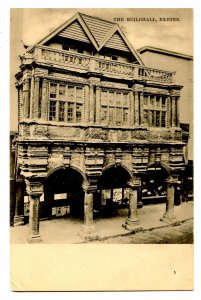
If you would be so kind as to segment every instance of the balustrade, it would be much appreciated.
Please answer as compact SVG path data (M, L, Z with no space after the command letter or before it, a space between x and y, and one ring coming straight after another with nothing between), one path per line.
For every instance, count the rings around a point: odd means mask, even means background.
M39 61L52 62L66 66L70 68L74 68L83 70L91 72L97 72L109 74L113 76L124 76L130 79L139 79L148 80L167 83L173 83L173 72L164 71L156 69L148 68L143 66L135 65L130 63L126 63L115 61L110 61L91 56L78 53L71 53L67 51L55 49L44 46L36 46L34 52L34 58Z

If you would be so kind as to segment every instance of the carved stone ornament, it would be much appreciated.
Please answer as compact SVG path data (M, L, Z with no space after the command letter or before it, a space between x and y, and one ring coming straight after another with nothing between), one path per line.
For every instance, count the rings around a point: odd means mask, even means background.
M30 195L35 196L37 197L43 194L43 186L42 182L31 181L26 179L25 179L26 186L26 190L29 196Z
M133 178L135 179L131 179L131 180L127 182L128 187L132 189L135 189L141 187L141 180L137 178Z

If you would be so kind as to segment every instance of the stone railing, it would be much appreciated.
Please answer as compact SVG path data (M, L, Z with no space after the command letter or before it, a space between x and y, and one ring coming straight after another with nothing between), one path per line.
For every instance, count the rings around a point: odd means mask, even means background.
M60 50L51 48L46 46L42 46L36 45L33 54L32 59L37 61L40 63L51 64L72 70L76 70L82 72L93 72L118 78L124 78L128 79L145 80L168 83L173 83L174 79L174 72L169 72L137 65L115 61L111 61L92 56L82 54L78 53L72 53L68 51ZM30 63L30 54L28 53L21 57L22 64Z
M138 70L137 67L131 64L118 62L105 60L101 59L95 59L95 64L94 69L99 72L107 73L117 75L125 75L134 78L136 77L137 73L136 71Z
M51 63L62 65L62 66L75 68L88 71L89 70L90 62L90 57L77 53L71 53L67 51L58 50L53 48L37 46L34 51L34 58L41 61Z
M149 80L157 81L162 82L172 83L175 72L162 71L162 70L155 69L143 67L138 67L138 77L142 79Z

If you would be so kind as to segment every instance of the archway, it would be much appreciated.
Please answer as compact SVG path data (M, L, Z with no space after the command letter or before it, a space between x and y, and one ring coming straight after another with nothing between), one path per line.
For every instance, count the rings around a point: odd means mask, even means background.
M41 218L51 218L68 216L73 217L79 218L83 218L84 210L84 193L82 187L83 177L81 173L74 169L69 167L70 168L61 168L56 170L48 176L44 185L44 201L41 202L41 209L40 214Z
M146 172L142 177L142 186L141 193L142 193L141 197L143 205L149 204L162 203L166 202L167 194L167 190L166 179L168 178L169 174L168 170L163 166L160 164L153 164L148 167Z
M127 183L131 177L131 175L126 168L120 165L113 165L110 167L105 169L102 174L97 183L97 192L94 196L94 211L97 215L106 216L110 216L119 208L128 207L129 195L129 191L127 187Z

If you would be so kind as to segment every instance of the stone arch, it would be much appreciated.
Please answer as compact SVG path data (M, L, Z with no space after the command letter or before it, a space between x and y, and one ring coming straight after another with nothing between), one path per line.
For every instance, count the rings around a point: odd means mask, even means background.
M98 192L95 196L95 205L97 205L97 209L101 210L103 216L110 216L118 213L118 208L123 208L126 204L127 206L128 198L127 192L128 188L128 182L133 176L129 169L123 165L119 164L111 164L104 167L101 176L98 178L97 185Z
M147 166L146 172L142 175L141 179L142 183L141 196L143 204L147 204L156 203L166 202L167 189L167 185L166 180L170 175L170 171L168 167L164 164L160 163L152 163Z
M73 166L69 165L71 166L66 167L62 165L63 166L59 166L52 168L54 169L49 170L49 172L47 174L46 179L55 172L61 169L65 169L69 168L73 169L82 175L83 179L83 181L87 181L87 178L85 174L82 170L77 167Z
M113 163L111 164L106 165L108 166L103 167L102 172L102 174L109 169L115 166L120 167L121 167L127 171L130 176L130 179L133 178L133 174L131 170L126 166L123 164L117 164Z
M165 169L168 175L170 176L171 175L170 172L170 167L169 169L168 165L165 164L160 162L161 163L152 163L148 164L147 169L153 166L160 167L160 166L164 169Z
M82 187L83 181L87 180L85 174L77 168L72 166L66 167L59 166L49 171L44 184L44 200L41 204L41 211L40 213L41 217L46 218L57 216L57 213L55 216L55 212L61 211L61 215L65 211L64 215L83 218L84 200L84 192Z

